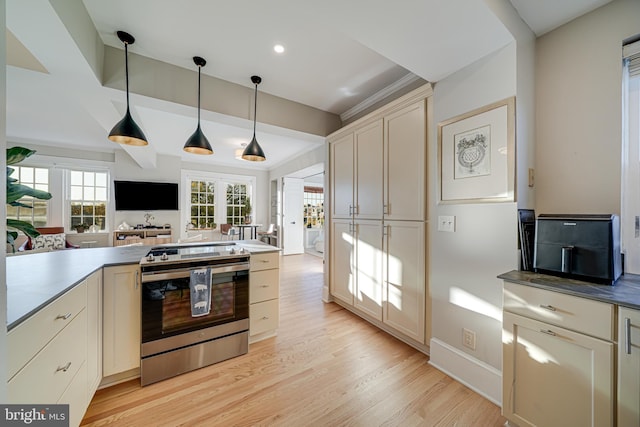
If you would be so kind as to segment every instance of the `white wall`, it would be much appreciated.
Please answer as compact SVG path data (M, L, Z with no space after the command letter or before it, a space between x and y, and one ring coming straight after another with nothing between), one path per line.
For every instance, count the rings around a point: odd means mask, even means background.
M571 22L539 38L537 43L536 92L537 139L536 144L537 185L536 206L538 213L620 213L621 175L622 72L621 49L623 39L640 33L640 0L616 0L611 3Z
M533 190L528 188L525 177L529 167L533 167L533 73L535 37L506 0L486 1L511 32L515 42L435 84L433 97L435 126L430 130L429 165L430 222L429 281L432 305L432 318L431 363L497 403L501 403L501 382L502 282L495 276L518 267L517 234L517 207L531 205ZM476 204L438 204L439 188L437 140L437 123L447 119L512 96L516 97L517 202ZM438 215L454 215L456 220L454 233L436 231ZM470 329L476 333L476 350L470 350L462 345L462 328Z

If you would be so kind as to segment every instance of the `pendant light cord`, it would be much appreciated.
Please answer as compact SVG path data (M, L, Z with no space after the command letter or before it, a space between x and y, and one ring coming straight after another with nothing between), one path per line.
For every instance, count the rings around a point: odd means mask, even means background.
M201 68L202 68L199 64L198 66L198 127L200 127L200 108L201 90Z
M254 130L253 128L254 140L255 138L256 131L257 107L257 88L258 84L256 82L255 86L255 90L254 107Z
M125 72L126 90L127 110L128 112L129 110L129 87L128 66L128 43L124 41L125 49Z

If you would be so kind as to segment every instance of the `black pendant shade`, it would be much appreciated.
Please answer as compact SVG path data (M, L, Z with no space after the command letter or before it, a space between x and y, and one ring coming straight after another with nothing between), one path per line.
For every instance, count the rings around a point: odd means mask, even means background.
M242 156L243 160L256 161L265 161L266 159L265 155L256 138L256 124L257 102L257 87L261 82L261 78L258 76L252 76L251 79L255 86L254 118L253 137L251 141L248 146L244 150Z
M108 137L111 141L123 144L137 146L143 146L148 144L146 137L143 132L133 119L130 113L129 102L129 90L128 67L128 45L133 44L135 41L134 37L123 31L117 31L117 36L125 44L125 70L126 92L127 109L124 118L113 127Z
M192 58L194 62L198 67L198 122L196 130L189 138L183 148L184 151L195 154L208 155L214 154L209 142L201 130L200 121L200 92L201 68L206 65L206 61L202 58L197 56Z

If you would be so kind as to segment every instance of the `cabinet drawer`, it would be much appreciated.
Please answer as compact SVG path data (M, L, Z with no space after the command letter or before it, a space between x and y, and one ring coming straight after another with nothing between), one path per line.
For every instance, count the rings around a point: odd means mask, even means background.
M271 252L269 253L262 253L252 254L250 258L250 271L256 271L270 269L279 268L279 252Z
M250 302L251 304L278 298L279 294L278 284L279 286L279 269L271 269L269 270L265 270L253 272L250 273Z
M614 306L610 304L555 292L532 287L504 282L504 299L503 304L504 310L519 314L524 316L611 341L614 339Z
M69 325L48 344L21 370L8 382L8 394L10 403L48 403L57 402L69 385L76 374L85 362L87 342L87 326L86 311L82 310ZM86 382L82 389L86 395Z
M279 301L276 299L250 305L250 335L256 335L271 330L277 329L279 321Z
M82 282L13 329L7 334L8 354L8 378L12 378L23 366L59 332L73 320L86 305L87 296L86 289L86 282Z

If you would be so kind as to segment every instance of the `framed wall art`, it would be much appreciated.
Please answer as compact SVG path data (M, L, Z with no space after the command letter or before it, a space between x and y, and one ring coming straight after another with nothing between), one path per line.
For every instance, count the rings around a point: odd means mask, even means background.
M515 201L515 97L506 99L439 123L438 130L440 181L440 203L479 203Z

